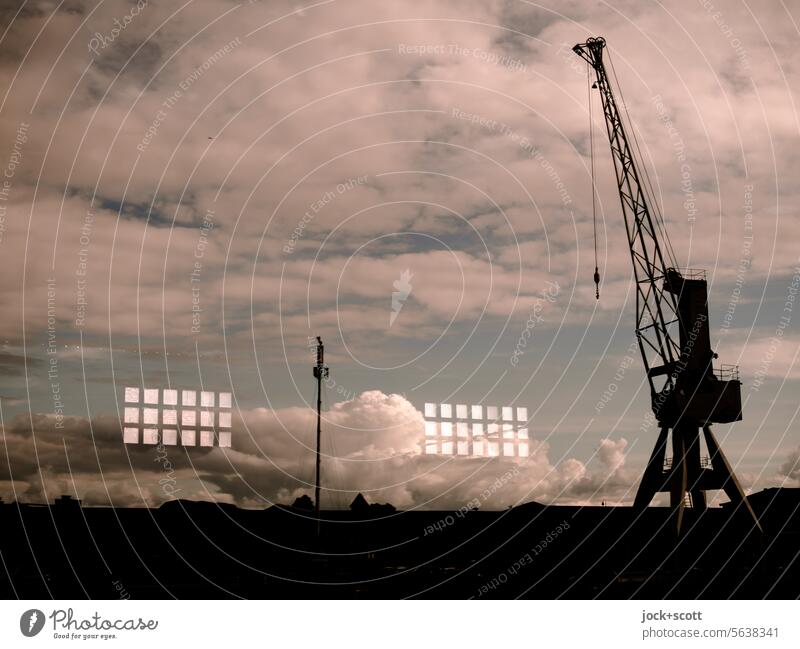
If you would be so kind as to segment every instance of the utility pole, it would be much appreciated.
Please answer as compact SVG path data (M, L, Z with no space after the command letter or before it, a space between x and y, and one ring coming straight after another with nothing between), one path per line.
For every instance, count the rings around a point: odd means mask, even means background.
M322 342L321 337L317 336L317 355L316 364L313 369L314 376L317 380L317 414L316 437L316 466L315 489L315 501L314 508L318 523L317 530L319 536L320 501L321 449L321 417L322 395L322 379L329 377L329 369L324 364L324 346Z

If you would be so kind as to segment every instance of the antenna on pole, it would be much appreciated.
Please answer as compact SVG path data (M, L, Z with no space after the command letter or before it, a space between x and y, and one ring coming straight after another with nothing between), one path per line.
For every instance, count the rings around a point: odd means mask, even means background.
M316 462L314 511L318 521L317 530L319 536L320 500L321 450L321 417L322 395L322 379L329 377L329 368L324 365L324 347L321 337L317 336L317 355L316 364L313 369L313 374L317 381L317 414L316 437Z

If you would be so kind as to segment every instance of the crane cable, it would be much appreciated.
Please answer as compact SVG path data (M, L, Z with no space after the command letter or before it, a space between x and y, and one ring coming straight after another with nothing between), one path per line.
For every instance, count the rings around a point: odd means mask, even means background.
M593 236L594 244L594 259L595 263L594 278L596 289L596 299L599 300L599 288L600 278L598 265L597 242L596 205L596 191L595 168L594 145L592 110L592 91L591 76L592 68L587 61L587 90L588 98L590 158L592 205Z

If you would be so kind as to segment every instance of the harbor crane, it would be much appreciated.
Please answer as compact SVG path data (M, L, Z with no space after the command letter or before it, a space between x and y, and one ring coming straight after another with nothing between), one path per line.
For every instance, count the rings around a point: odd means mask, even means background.
M634 508L641 511L649 505L658 492L669 492L674 530L680 535L686 507L702 512L707 506L706 491L723 489L738 511L751 518L755 528L760 526L740 485L711 428L714 423L729 423L742 419L741 385L736 367L723 365L715 369L712 362L718 357L711 348L707 296L707 281L704 271L678 268L657 203L648 204L649 179L640 174L603 59L606 40L597 36L574 46L573 50L594 72L595 80L591 88L599 91L633 267L636 292L636 335L650 388L651 406L660 430L634 499ZM709 457L701 455L701 433ZM669 439L672 452L671 460L665 456ZM599 290L599 274L596 267L594 279ZM619 87L611 62L615 86Z

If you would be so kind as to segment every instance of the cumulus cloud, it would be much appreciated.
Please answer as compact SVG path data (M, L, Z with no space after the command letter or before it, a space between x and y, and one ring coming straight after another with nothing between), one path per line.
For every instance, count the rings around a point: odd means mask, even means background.
M276 411L261 409L243 412L236 422L233 449L191 449L122 445L118 420L113 417L67 418L60 429L51 415L18 416L5 429L9 461L0 470L3 497L39 502L72 492L89 504L153 505L173 497L208 499L246 506L264 506L275 502L288 503L302 493L312 493L314 413L308 409L290 408ZM471 502L485 508L501 508L532 500L557 503L588 503L629 500L635 477L624 468L627 440L601 440L594 469L573 457L552 464L547 443L533 440L530 458L468 458L422 455L423 417L403 396L367 391L350 401L338 403L325 412L323 475L326 481L323 496L328 506L346 506L359 491L375 502L390 502L401 508L456 508Z
M780 466L780 474L789 480L794 481L800 486L800 447L791 452L784 463Z

